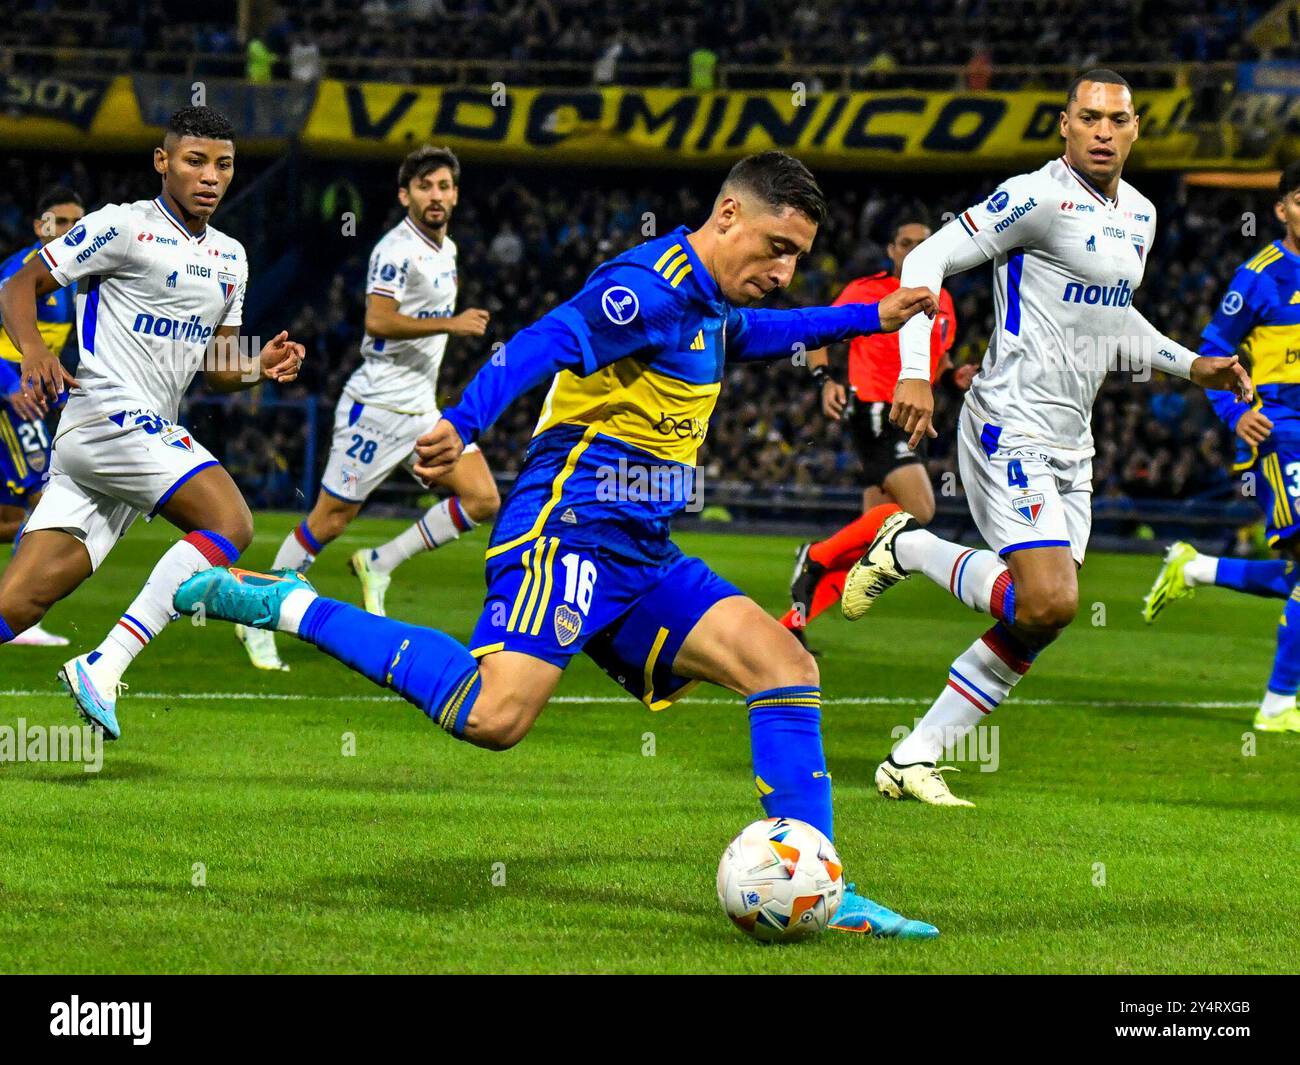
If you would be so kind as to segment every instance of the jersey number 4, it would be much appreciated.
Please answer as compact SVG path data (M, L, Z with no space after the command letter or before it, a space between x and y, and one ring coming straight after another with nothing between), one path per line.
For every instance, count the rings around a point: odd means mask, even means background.
M1007 470L1008 478L1008 485L1013 487L1024 488L1028 487L1029 482L1027 477L1023 470L1021 460L1011 460L1008 464Z

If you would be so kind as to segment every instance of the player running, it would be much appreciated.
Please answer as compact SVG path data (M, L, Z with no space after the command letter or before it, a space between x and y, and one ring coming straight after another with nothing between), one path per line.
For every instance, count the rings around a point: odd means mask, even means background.
M183 580L212 565L233 563L252 538L252 517L236 485L214 457L176 420L180 399L199 368L213 391L237 391L266 380L291 381L296 377L305 350L281 333L262 348L259 360L241 358L237 352L248 266L243 245L208 225L234 174L233 130L225 118L205 106L176 111L154 156L154 170L162 177L159 197L95 210L21 268L0 290L0 315L22 355L22 394L43 414L68 384L72 387L54 443L49 484L28 522L15 556L0 578L0 644L39 621L53 604L71 593L98 568L138 515L161 515L186 535L163 555L135 600L96 650L67 661L59 674L80 713L112 740L121 736L115 709L121 677L132 660L173 619L172 596ZM78 283L77 316L81 360L76 379L63 368L38 329L37 302L72 281Z
M923 526L934 516L935 500L926 465L926 440L914 450L908 447L908 435L888 420L888 411L901 367L898 335L885 333L854 337L849 346L848 377L853 400L832 373L826 348L809 353L809 366L821 393L823 414L834 421L846 416L864 473L863 514L825 540L801 545L796 556L790 608L780 622L803 641L806 625L840 598L847 573L874 537L884 517L898 509L907 510ZM893 267L849 282L833 305L875 303L900 287L902 264L909 252L932 234L927 216L913 209L897 218L886 252ZM931 382L948 381L961 390L968 388L977 367L969 365L954 369L949 353L956 337L956 316L951 295L942 288L931 334ZM895 504L890 508L876 510L884 504Z
M1164 336L1131 306L1156 229L1152 203L1121 178L1122 168L1139 131L1128 83L1112 70L1092 70L1071 84L1059 123L1066 153L1035 172L1012 178L916 249L904 262L902 284L938 287L945 277L994 260L995 330L959 417L959 467L973 519L990 550L972 550L922 530L906 511L890 515L864 556L847 577L842 603L846 618L860 618L883 592L916 571L922 572L972 609L992 614L997 623L952 663L946 686L919 724L878 768L875 783L883 795L948 806L974 805L950 793L937 759L1005 699L1041 651L1071 623L1077 610L1077 569L1083 562L1091 525L1091 407L1115 354L1139 372L1153 366L1207 388L1234 389L1248 401L1251 381L1235 357L1199 356ZM919 316L901 330L902 368L890 418L909 433L912 446L933 435L928 324Z
M1164 564L1144 602L1143 617L1150 624L1171 601L1192 595L1198 585L1213 585L1286 601L1277 633L1274 666L1252 727L1263 732L1300 732L1296 695L1300 682L1300 602L1296 590L1300 566L1300 368L1291 356L1300 346L1300 162L1293 162L1282 171L1274 213L1286 232L1237 269L1216 314L1202 333L1201 353L1225 357L1239 350L1249 357L1257 398L1251 405L1227 391L1208 393L1217 414L1238 437L1236 470L1252 480L1255 497L1265 516L1268 543L1284 557L1276 560L1248 560L1213 557L1199 553L1190 543L1178 542L1169 547Z
M6 331L0 328L0 543L16 543L30 511L36 506L48 476L51 445L48 430L38 405L24 397L19 383L21 354ZM65 235L85 215L81 197L71 188L57 186L48 190L38 202L32 229L38 240L0 263L0 286L47 245ZM64 352L76 314L72 288L58 288L40 300L37 310L37 326L48 349L56 353ZM11 644L33 646L67 646L67 638L47 632L37 623L14 637Z
M407 215L378 242L370 257L362 362L346 383L336 409L332 447L314 510L283 540L272 567L306 572L326 545L342 534L371 494L399 465L413 471L416 442L439 418L436 384L448 336L483 336L489 313L473 307L455 315L457 280L456 246L447 231L458 198L460 164L449 148L422 147L408 155L399 169L397 195ZM394 539L378 547L359 549L348 562L361 584L365 609L383 617L392 570L411 557L449 542L496 515L500 502L493 477L476 445L437 485L452 493ZM273 632L240 626L235 629L256 668L287 671L280 659Z
M221 569L188 581L176 595L176 609L296 634L373 680L400 692L452 735L493 751L512 747L529 732L574 655L584 651L652 710L667 706L703 679L747 697L756 785L768 815L802 819L833 838L831 789L820 738L820 692L817 665L787 630L699 559L686 557L670 539L670 521L694 495L695 462L717 399L727 360L778 359L854 335L894 328L920 310L935 310L935 296L926 289L901 289L876 304L785 311L747 309L773 290L789 285L798 259L807 254L828 208L807 168L785 153L767 152L741 160L730 172L703 227L656 238L600 266L577 295L518 334L471 380L461 399L418 443L417 472L429 482L445 475L513 400L545 380L552 382L526 460L492 533L487 558L488 597L468 648L441 632L373 616L347 604L318 597L302 576ZM933 926L906 920L858 895L850 885L833 926L845 931L914 937L937 934ZM680 491L620 492L649 478Z

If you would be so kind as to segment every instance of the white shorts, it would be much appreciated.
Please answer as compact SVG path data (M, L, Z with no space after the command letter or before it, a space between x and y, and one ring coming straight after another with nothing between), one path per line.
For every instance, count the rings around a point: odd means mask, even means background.
M139 514L152 518L183 483L200 470L220 464L188 430L149 412L132 412L119 425L107 417L63 432L55 441L49 482L26 525L26 532L51 528L68 532L84 543L96 570Z
M330 455L321 482L321 490L346 502L363 504L377 487L400 465L415 477L413 467L417 458L414 448L417 440L439 421L441 414L437 411L417 415L400 413L356 401L345 393L337 403ZM466 452L479 450L475 443L464 448Z
M1032 547L1067 546L1076 562L1082 565L1090 533L1092 517L1092 459L1084 452L1072 452L1051 446L983 420L965 402L959 420L958 445L959 470L972 516L983 539L1001 556Z

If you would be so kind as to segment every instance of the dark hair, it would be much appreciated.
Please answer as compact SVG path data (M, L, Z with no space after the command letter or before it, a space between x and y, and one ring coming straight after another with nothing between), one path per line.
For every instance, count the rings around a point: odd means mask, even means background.
M929 213L924 207L917 205L911 205L897 214L894 219L890 231L890 241L892 242L897 239L898 232L906 225L916 224L932 230L933 226Z
M234 129L228 119L217 110L204 106L182 108L172 114L165 128L165 134L180 137L189 136L205 139L234 141Z
M1280 200L1300 188L1300 159L1288 164L1281 172L1278 185L1278 195Z
M451 148L443 147L424 146L410 153L403 161L398 173L398 186L405 189L413 181L441 168L447 168L452 176L453 185L458 186L460 174L460 163Z
M774 208L791 207L798 210L819 226L825 222L828 212L827 200L812 174L805 165L793 156L777 150L769 150L743 158L731 169L721 188L740 187L750 192Z
M35 217L40 218L51 208L57 205L70 203L79 206L85 206L80 196L75 190L68 186L58 185L48 189L37 202Z
M1076 98L1078 87L1085 82L1091 82L1120 85L1127 89L1131 92L1131 87L1125 78L1113 70L1106 68L1094 68L1079 75L1072 81L1069 87L1064 108L1068 111L1069 106Z

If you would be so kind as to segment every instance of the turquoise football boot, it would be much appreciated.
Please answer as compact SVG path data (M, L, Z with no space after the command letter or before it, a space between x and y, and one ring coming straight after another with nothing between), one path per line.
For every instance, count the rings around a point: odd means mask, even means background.
M934 926L924 922L908 919L856 893L855 884L849 883L835 917L828 927L834 931L862 934L881 938L926 939L938 936L940 931Z
M121 729L115 713L118 690L126 685L118 683L105 683L102 675L100 684L96 684L94 663L98 656L98 651L87 655L77 656L64 664L58 674L58 679L71 696L78 714L108 740L120 739Z
M300 589L314 592L312 585L298 572L288 569L267 573L246 570L234 567L215 567L196 574L181 585L174 597L174 607L180 614L194 614L202 609L204 615L260 629L274 630L278 624L281 605L291 592Z

